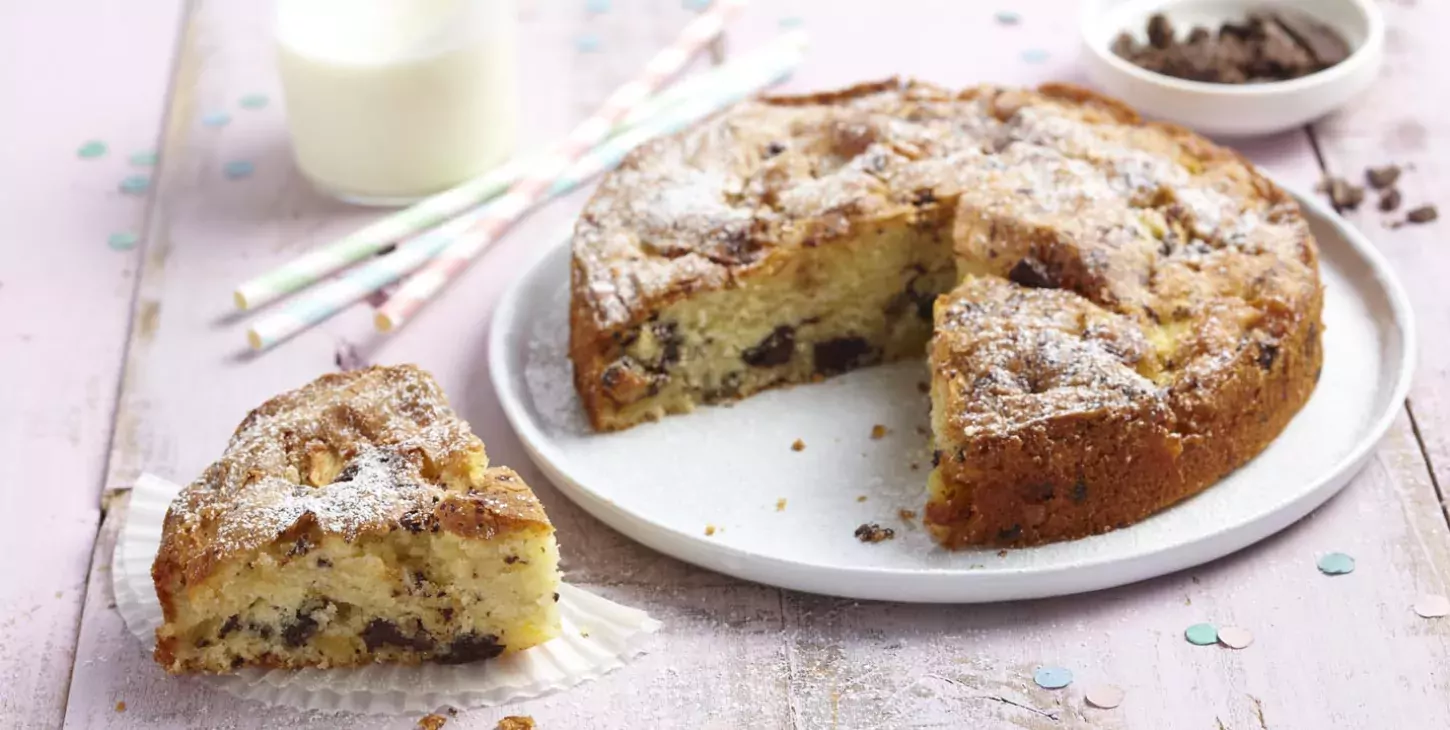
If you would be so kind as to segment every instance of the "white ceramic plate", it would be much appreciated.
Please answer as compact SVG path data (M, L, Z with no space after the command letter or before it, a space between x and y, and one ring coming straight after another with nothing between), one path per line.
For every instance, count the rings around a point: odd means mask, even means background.
M922 509L929 458L926 448L927 402L916 386L927 378L924 362L908 362L862 370L820 383L762 393L729 407L708 407L614 434L591 433L575 394L567 355L569 252L566 244L550 249L508 291L496 310L490 335L490 372L505 412L538 466L576 503L623 534L664 553L735 577L805 591L855 598L921 602L980 602L1032 598L1095 590L1159 576L1221 557L1283 529L1331 497L1360 469L1402 405L1414 362L1414 330L1406 297L1385 261L1361 235L1315 199L1299 196L1321 247L1325 300L1325 368L1310 402L1266 452L1202 494L1130 528L1084 539L997 554L996 550L948 551L937 548L920 526L902 519L898 511ZM864 521L896 529L895 540L863 545L852 533ZM869 438L874 423L891 430L881 441ZM790 448L798 437L807 445L801 453Z

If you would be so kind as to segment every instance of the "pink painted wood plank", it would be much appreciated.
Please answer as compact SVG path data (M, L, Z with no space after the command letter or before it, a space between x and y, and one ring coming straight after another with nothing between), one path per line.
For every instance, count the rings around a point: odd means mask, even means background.
M0 246L0 430L0 510L9 524L0 534L0 707L0 727L57 727L62 720L90 553L102 513L99 498L139 253L109 249L107 236L116 231L142 232L147 197L121 195L116 186L125 175L150 171L127 164L128 154L153 148L158 137L171 52L182 4L173 1L133 4L72 1L5 4L0 9L0 111L0 216L7 224ZM79 160L76 150L89 139L105 140L111 151L100 159Z
M655 651L638 665L559 697L459 715L448 727L489 728L504 712L534 715L544 727L1137 727L1172 728L1257 728L1259 713L1275 728L1354 727L1370 716L1408 727L1450 725L1440 671L1448 657L1443 633L1407 611L1416 591L1442 588L1447 530L1436 512L1427 472L1403 418L1369 470L1318 514L1264 544L1195 571L1093 595L1002 606L960 607L859 604L750 586L658 556L603 527L565 500L533 469L498 409L484 361L487 316L503 287L581 202L578 194L528 221L404 331L382 340L372 336L362 307L259 358L239 357L243 327L226 317L229 285L347 229L369 215L322 201L297 179L286 159L279 109L269 107L217 135L174 124L166 148L178 150L162 184L157 235L140 288L139 320L121 404L109 487L124 488L141 468L185 481L217 456L236 421L260 400L331 369L338 345L351 344L373 362L415 361L434 372L498 461L516 467L535 486L557 525L570 579L655 612L668 622ZM791 88L809 90L902 72L957 86L984 80L1030 83L1072 75L1076 24L1057 2L1017 2L1023 24L999 29L982 3L906 1L862 7L805 0L756 5L729 44L737 51L775 32L779 15L800 16L815 32L816 50ZM407 727L413 719L352 718L262 708L162 674L124 634L97 569L87 601L68 719L76 727L183 727L200 721L230 727ZM537 142L566 130L684 20L674 0L616 2L611 13L591 18L577 5L539 1L526 5L529 128ZM260 10L235 3L203 4L187 36L173 111L186 120L245 90L274 91ZM1083 709L1080 686L1053 695L1033 686L1029 672L1040 662L1071 666L1083 682L1102 677L1129 688L1129 701L1116 712ZM1317 163L1302 133L1251 144L1245 151L1291 183L1306 184L1318 176ZM1242 623L1260 637L1244 652L1186 645L1178 635L1198 619ZM1361 560L1355 575L1328 580L1312 568L1316 555L1343 549ZM251 155L258 173L243 185L221 180L216 168L237 155ZM602 39L599 54L574 52L573 39L586 29ZM1046 48L1047 61L1028 64L1022 51ZM97 566L110 559L108 539L96 551ZM1058 715L1057 722L1018 705Z
M1365 168L1393 163L1414 168L1404 173L1398 186L1404 201L1399 213L1387 215L1377 210L1373 193L1359 211L1348 215L1394 264L1410 294L1419 323L1422 350L1419 369L1410 400L1417 425L1442 489L1450 483L1450 338L1450 297L1446 296L1446 280L1450 275L1450 218L1425 226L1407 226L1393 231L1385 227L1387 221L1403 219L1405 211L1424 203L1438 203L1442 216L1450 216L1450 99L1442 92L1450 48L1437 33L1450 25L1450 6L1445 3L1381 3L1387 22L1387 64L1379 80L1362 98L1314 127L1329 172L1362 185Z

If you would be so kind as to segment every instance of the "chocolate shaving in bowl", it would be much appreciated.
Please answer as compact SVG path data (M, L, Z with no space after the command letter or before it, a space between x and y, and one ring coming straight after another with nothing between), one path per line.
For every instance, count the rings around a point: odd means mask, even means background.
M1227 21L1217 30L1195 25L1181 41L1171 21L1161 13L1150 17L1145 32L1149 43L1141 44L1128 32L1121 33L1112 45L1113 53L1146 70L1188 80L1233 84L1256 83L1294 79L1328 68L1345 60L1351 53L1348 43L1331 28L1308 15L1289 10L1251 14L1242 22Z

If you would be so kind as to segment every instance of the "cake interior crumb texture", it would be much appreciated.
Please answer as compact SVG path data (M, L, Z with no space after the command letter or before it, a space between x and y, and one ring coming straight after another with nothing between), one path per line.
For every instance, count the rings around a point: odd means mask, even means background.
M169 512L153 574L166 621L157 633L156 659L172 672L224 672L243 667L344 667L379 662L469 663L534 646L558 635L558 553L552 529L537 500L518 475L504 467L489 467L483 446L449 407L430 376L408 365L329 375L263 405L242 422L222 459L179 495Z
M783 385L810 382L875 363L929 355L935 459L924 518L937 539L947 546L1038 543L1116 529L1202 490L1261 451L1307 401L1319 374L1322 295L1315 242L1295 201L1236 154L1178 127L1145 122L1116 101L1060 83L1033 90L980 87L956 93L918 82L891 80L828 93L750 101L692 130L645 145L603 180L578 222L573 243L570 349L577 391L596 430L615 430Z

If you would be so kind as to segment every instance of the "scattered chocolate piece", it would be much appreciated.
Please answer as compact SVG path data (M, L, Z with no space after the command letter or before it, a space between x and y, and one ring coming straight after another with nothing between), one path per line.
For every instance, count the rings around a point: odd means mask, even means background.
M417 727L423 730L438 730L444 726L447 722L447 718L441 715L435 713L431 713L418 720Z
M874 440L879 440L885 437L888 432L887 427L881 424L877 424L872 427L871 434L871 438Z
M1403 198L1397 188L1389 188L1382 193L1379 199L1378 206L1379 210L1386 212L1391 212L1397 210L1400 206Z
M1433 205L1424 205L1411 210L1406 215L1406 222L1417 224L1421 224L1431 222L1438 218L1438 209Z
M894 538L894 530L891 528L884 528L875 523L864 523L855 530L855 537L863 543L877 543Z
M125 701L118 701L115 706L115 711L119 713L120 712L125 712L127 708L127 705Z
M865 495L859 495L856 499L857 503L862 503L867 501L867 496Z
M920 393L926 394L930 392L930 385L926 382L920 380L917 384L917 388Z
M495 729L496 730L534 730L536 726L534 719L530 716L507 716L500 720Z
M898 515L901 519L908 522L912 522L917 518L917 514L914 510L904 509L899 509Z
M1365 194L1363 187L1352 185L1342 178L1335 177L1328 180L1328 192L1332 203L1338 211L1355 210L1362 203Z
M1147 45L1139 44L1130 33L1121 33L1111 46L1113 53L1144 69L1177 78L1214 83L1246 84L1294 79L1328 68L1345 60L1351 53L1348 43L1331 28L1308 15L1288 10L1251 14L1241 22L1227 21L1215 32L1210 27L1194 26L1181 41L1172 23L1164 14L1154 14L1146 26Z
M1371 167L1366 170L1366 179L1370 186L1377 190L1381 190L1392 187L1398 180L1402 171L1400 167L1392 164L1380 167Z
M792 443L791 448L792 450L798 452L805 450L805 444L802 439L797 439Z

